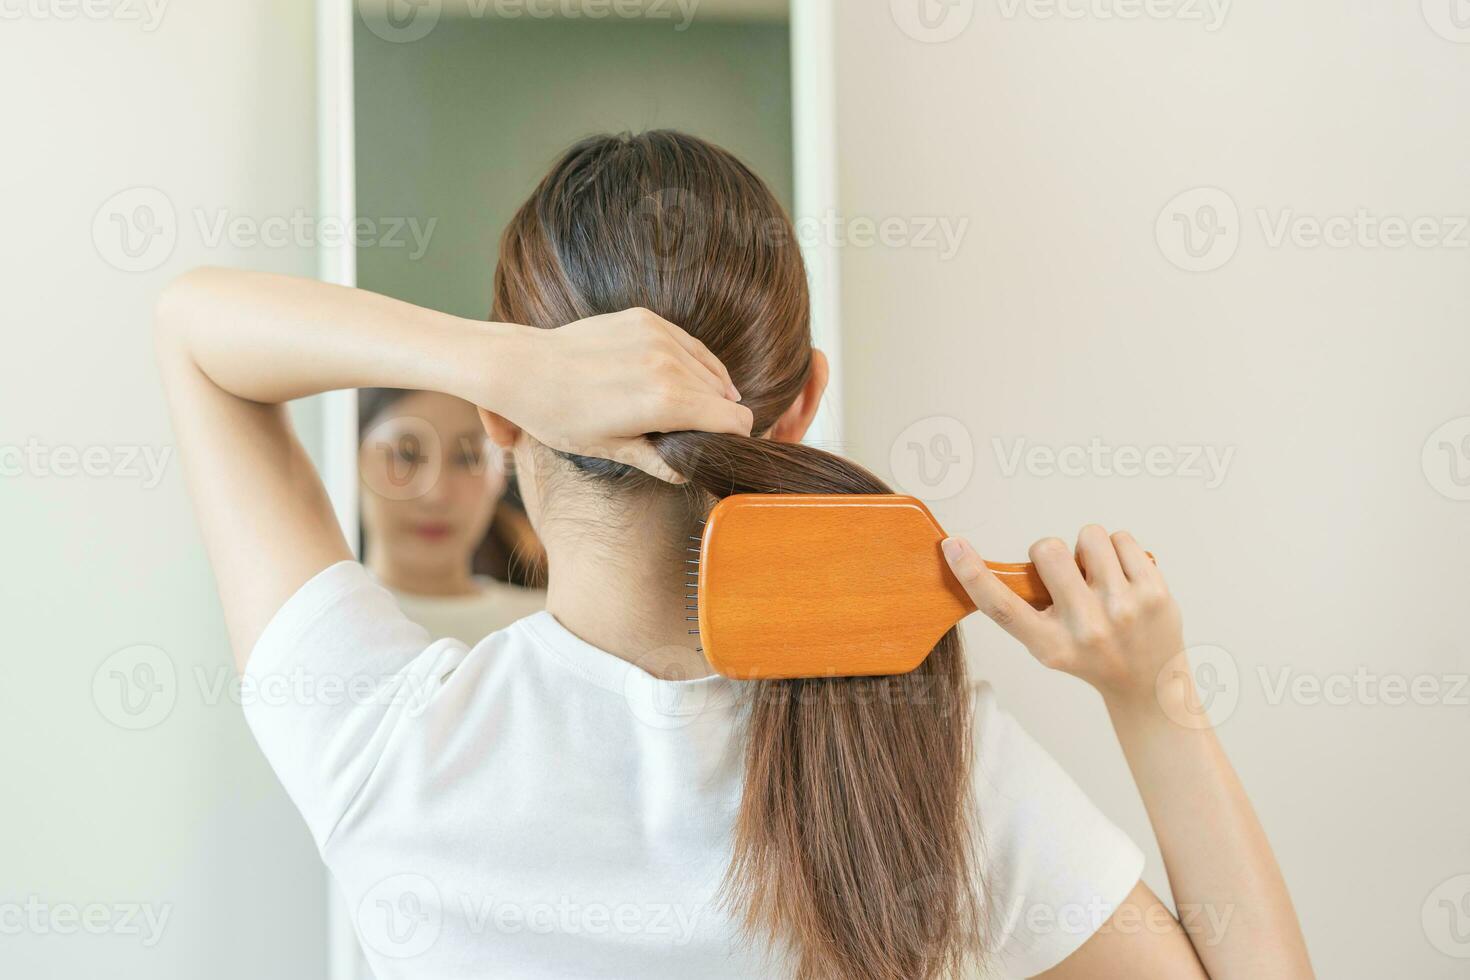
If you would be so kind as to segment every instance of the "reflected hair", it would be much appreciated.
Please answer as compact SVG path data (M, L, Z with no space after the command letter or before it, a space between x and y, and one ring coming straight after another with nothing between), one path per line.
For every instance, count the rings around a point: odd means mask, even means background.
M971 789L971 697L958 630L951 628L914 672L895 676L759 680L744 684L743 790L721 896L751 940L769 940L787 950L802 980L920 980L957 975L984 957L978 830ZM597 314L644 306L696 336L723 362L754 416L754 432L765 433L802 390L812 365L807 279L791 222L767 186L732 154L703 140L671 130L584 138L560 156L503 232L494 280L492 319L550 329ZM674 489L615 461L558 453L586 477L608 482L610 492L688 494L692 526L669 529L674 550L716 500L735 493L888 493L883 481L851 461L809 446L766 439L687 431L651 435L659 455L689 483Z

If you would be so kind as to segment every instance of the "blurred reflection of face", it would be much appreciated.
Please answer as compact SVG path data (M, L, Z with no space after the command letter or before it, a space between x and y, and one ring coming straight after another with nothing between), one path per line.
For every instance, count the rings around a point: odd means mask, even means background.
M405 591L439 592L471 589L470 569L473 553L485 535L496 504L507 486L502 453L489 443L473 405L441 393L414 392L394 401L373 420L360 445L361 507L369 567L389 586Z

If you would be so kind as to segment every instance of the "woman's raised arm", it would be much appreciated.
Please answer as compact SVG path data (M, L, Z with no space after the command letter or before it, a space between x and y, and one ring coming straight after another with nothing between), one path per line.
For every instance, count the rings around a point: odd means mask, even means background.
M644 438L645 433L688 429L749 434L752 419L722 366L696 339L644 309L588 318L554 331L463 319L360 290L295 277L202 267L168 285L158 303L155 333L159 363L192 497L223 603L236 659L242 669L257 638L280 605L319 570L351 556L314 468L291 429L284 402L340 388L379 386L444 391L496 413L551 447L617 459L666 479L674 479Z
M979 609L1023 644L1042 664L1083 678L1102 695L1158 839L1182 924L1175 920L1142 882L1104 928L1046 976L1052 980L1206 976L1212 980L1301 980L1314 976L1298 920L1270 844L1243 788L1200 707L1186 661L1178 671L1180 683L1158 684L1160 674L1180 666L1184 648L1181 615L1158 568L1127 532L1110 535L1094 524L1081 531L1075 550L1056 537L1034 544L1030 555L1056 604L1038 613L1001 584L964 540L947 539L944 550L951 566Z

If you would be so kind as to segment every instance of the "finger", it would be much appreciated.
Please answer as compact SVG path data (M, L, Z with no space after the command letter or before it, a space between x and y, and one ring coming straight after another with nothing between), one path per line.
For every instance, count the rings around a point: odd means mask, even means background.
M722 383L721 387L732 400L739 401L741 396L724 364L699 340L675 324L659 318L670 335L693 360L717 377Z
M673 353L678 362L690 375L694 383L702 390L706 390L728 400L739 401L734 395L735 391L734 386L722 375L715 372L694 356L682 345L675 343L673 347Z
M1118 531L1111 536L1111 542L1120 561L1121 567L1129 582L1136 584L1147 583L1162 585L1163 579L1156 565L1128 531Z
M1094 598L1076 562L1073 551L1059 537L1041 539L1030 547L1029 555L1059 612L1065 613L1081 611L1093 602Z
M1126 587L1127 581L1114 546L1105 529L1098 525L1090 524L1080 530L1078 537L1075 556L1085 573L1086 579L1091 585L1105 593L1117 593Z
M942 549L951 570L978 609L1008 633L1030 648L1037 639L1042 624L1040 614L1004 585L984 563L972 547L964 539L952 537L943 540Z
M750 436L753 425L753 413L748 407L723 397L696 393L671 405L656 430L666 432L689 430Z
M673 484L682 484L687 480L670 467L646 438L639 438L615 444L611 449L614 460L634 467L662 481Z

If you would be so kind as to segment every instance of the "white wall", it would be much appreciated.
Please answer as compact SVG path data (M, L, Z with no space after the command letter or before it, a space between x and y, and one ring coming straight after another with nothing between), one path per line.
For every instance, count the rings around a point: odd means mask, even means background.
M0 180L5 204L0 246L4 348L0 408L0 597L6 634L0 667L0 973L8 977L319 978L324 972L323 875L304 829L250 740L236 703L213 686L232 677L218 604L175 460L167 462L160 482L128 475L133 455L172 453L173 442L154 368L149 330L152 299L167 278L199 262L233 263L307 274L315 270L314 250L304 237L275 247L205 241L220 208L247 231L271 218L313 213L316 193L312 5L295 0L237 3L215 0L77 5L57 0L29 0L0 7L0 80L6 93ZM153 205L151 225L177 236L170 255L165 234L135 259L146 271L130 272L113 215L133 216L136 204ZM117 685L141 663L155 667L151 702L134 686L128 715ZM89 475L55 476L50 466L77 467L64 448L92 449ZM31 440L46 462L16 457ZM161 937L148 925L147 913L164 918ZM83 915L100 934L89 934L72 915ZM156 650L112 656L140 643ZM112 197L139 185L155 191Z
M1448 915L1470 888L1470 857L1465 615L1470 569L1470 490L1447 467L1469 476L1470 236L1453 216L1470 214L1470 30L1453 31L1447 2L1234 4L1220 25L1182 19L1103 20L1108 9L1209 10L1208 4L1066 2L1082 19L1046 16L1056 5L927 1L930 28L914 16L920 1L838 3L834 8L841 207L848 217L969 222L956 255L847 240L840 250L846 442L857 456L931 500L940 520L996 559L1023 560L1028 542L1045 534L1073 535L1088 520L1131 529L1157 554L1183 604L1190 643L1217 645L1218 727L1262 814L1297 900L1320 975L1333 978L1462 977L1470 944L1455 944ZM1141 842L1152 837L1097 698L1075 681L1045 672L987 622L968 628L978 670L1097 800ZM1085 448L1094 437L1111 446L1197 446L1235 453L1217 488L1194 476L1070 476L1006 470L992 444ZM1378 219L1446 218L1422 232L1452 239L1436 247L1348 247L1273 246L1259 218L1354 216L1360 207ZM1220 268L1191 272L1171 213L1156 221L1176 194L1202 185L1222 189L1240 213L1203 262ZM1273 694L1283 672L1351 685L1344 703ZM1405 704L1395 684L1417 680L1433 705ZM1148 881L1163 894L1162 862L1151 849ZM1423 460L1430 433L1458 418ZM953 460L945 482L933 446ZM908 443L926 446L926 475ZM1470 936L1470 899L1458 924Z

